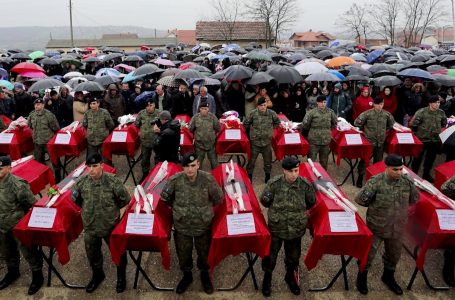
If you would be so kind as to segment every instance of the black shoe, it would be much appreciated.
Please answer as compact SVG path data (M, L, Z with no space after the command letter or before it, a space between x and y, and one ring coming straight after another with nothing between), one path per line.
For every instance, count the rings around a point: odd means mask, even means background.
M423 179L431 183L435 182L434 181L434 178L430 176L432 175L429 174L423 174L422 180Z
M363 175L359 175L357 180L356 183L356 187L361 188L363 185Z
M20 277L20 273L18 268L8 268L8 271L4 278L0 281L0 290L4 289L10 285L14 282Z
M397 283L394 277L394 270L384 269L384 272L381 278L382 281L386 284L388 288L396 294L398 295L402 295L403 294L403 290L401 288Z
M28 291L28 295L33 295L39 291L43 284L44 280L42 270L38 270L40 271L33 271L32 274L32 281L29 287Z
M446 284L451 287L455 287L454 267L454 264L450 262L449 262L447 258L445 258L442 272L443 274L443 278Z
M270 179L270 173L266 173L265 176L265 183L267 183Z
M101 269L94 269L91 281L89 282L86 288L86 292L89 293L91 293L95 291L105 278L105 274L103 270Z
M296 280L295 273L295 271L293 270L287 270L285 277L285 281L287 284L291 292L295 295L300 295L301 290Z
M248 174L249 180L250 178L251 183L253 183L253 174Z
M360 293L364 295L368 294L367 278L368 272L369 271L365 271L361 272L358 272L356 283L357 288Z
M214 290L213 291L213 287L208 271L201 271L200 276L203 288L206 294L212 294Z
M270 297L271 295L271 287L272 273L270 272L265 272L264 275L262 287L262 293L264 297Z
M117 267L117 277L116 292L118 293L122 293L126 288L126 267Z
M183 276L177 286L176 291L177 294L181 294L185 292L190 284L193 282L193 278L192 273L191 271L185 271Z

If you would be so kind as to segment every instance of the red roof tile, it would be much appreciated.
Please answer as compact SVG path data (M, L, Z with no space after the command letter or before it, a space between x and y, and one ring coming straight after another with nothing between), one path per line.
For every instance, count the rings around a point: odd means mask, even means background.
M298 41L317 42L325 42L330 41L335 39L333 36L327 33L322 32L318 31L314 32L315 31L309 31L307 32L295 32L291 37L294 41Z
M176 36L178 43L183 43L190 46L194 46L197 44L196 39L196 30L177 30L176 35Z
M264 22L237 21L234 26L232 40L265 40L265 30L266 26ZM223 34L225 30L224 22L214 21L209 22L207 21L198 21L196 24L196 40L224 40L225 38Z

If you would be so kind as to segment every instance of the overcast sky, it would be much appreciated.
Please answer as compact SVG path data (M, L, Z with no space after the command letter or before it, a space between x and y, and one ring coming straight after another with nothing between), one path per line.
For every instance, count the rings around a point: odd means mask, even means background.
M73 26L129 25L161 29L169 29L173 28L184 29L195 29L195 23L199 20L209 20L213 11L210 0L73 0ZM0 27L25 26L69 26L69 0L1 0L1 8ZM344 12L353 3L362 4L373 0L299 0L301 14L296 22L292 31L305 31L309 29L333 32L340 31L334 24L340 14Z

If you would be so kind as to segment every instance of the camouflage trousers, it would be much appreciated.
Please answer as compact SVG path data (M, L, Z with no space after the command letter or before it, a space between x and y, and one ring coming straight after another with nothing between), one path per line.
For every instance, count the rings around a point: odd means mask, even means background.
M383 144L379 146L373 146L372 148L373 164L379 162L383 160L384 146L384 144ZM360 161L357 168L360 176L364 176L366 171L366 164L364 160L360 160Z
M251 155L246 168L248 174L253 174L255 163L259 154L262 154L264 167L264 171L266 174L270 174L271 172L272 156L272 149L271 144L269 144L265 146L256 146L252 144L251 145Z
M178 259L180 268L183 271L191 271L193 268L193 259L192 255L193 249L193 244L196 249L197 255L197 266L199 270L204 271L209 271L208 256L210 247L211 239L211 232L210 230L199 236L188 236L183 234L176 231L174 233L174 240Z
M384 253L382 257L385 269L392 270L394 271L397 264L401 256L402 243L401 239L384 239L374 234L372 246L370 250L365 268L365 270L369 270L375 257L381 246L382 242L384 242Z
M153 150L153 147L150 147L142 145L141 150L141 154L142 158L141 159L141 163L142 173L144 177L147 176L150 171L151 165L150 161Z
M215 145L209 150L205 150L201 148L196 146L195 149L195 153L200 164L202 167L202 165L206 155L210 163L211 167L212 170L216 168L219 165L218 160L217 153L216 155Z
M86 231L84 235L84 241L86 253L89 263L93 270L98 269L103 269L103 256L101 248L103 239L109 247L110 239L110 235L105 236L101 237L93 235ZM121 257L121 262L120 267L126 267L127 263L126 251Z
M48 151L47 150L47 145L45 144L34 144L34 156L35 160L41 163L46 165L45 156L45 155ZM58 164L52 164L54 171L55 182L57 183L61 181L62 177L61 163L56 163Z
M272 235L271 240L270 251L269 256L265 257L262 261L262 270L265 272L273 272L276 265L277 257L283 243L284 243L285 258L284 263L285 261L286 270L296 270L299 265L299 263L301 252L301 242L302 238L300 237L288 240L285 240L278 237Z
M310 144L310 150L308 156L313 162L316 162L316 160L319 154L319 162L323 168L327 170L328 160L329 155L330 151L329 145L322 145Z
M23 245L13 236L12 231L9 231L5 233L0 233L0 255L1 259L5 261L8 268L13 269L18 269L20 264L20 256L19 249L25 259L28 263L32 271L38 271L42 269L43 263L43 259L41 254L38 250L38 246L33 246L29 248Z

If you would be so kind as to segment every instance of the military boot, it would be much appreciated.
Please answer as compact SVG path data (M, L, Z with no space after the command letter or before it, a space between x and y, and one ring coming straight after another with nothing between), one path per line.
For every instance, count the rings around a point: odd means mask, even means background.
M270 179L270 173L265 173L265 183L267 183Z
M253 182L253 174L249 173L248 172L248 176L251 182L252 184Z
M29 287L28 291L28 295L33 295L39 291L43 284L44 280L42 269L38 271L33 271L32 274L32 281Z
M0 281L0 290L4 289L17 280L20 276L19 268L12 268L8 267L8 269L7 273L4 278Z
M183 277L182 278L178 284L176 289L176 293L179 294L181 294L185 292L189 285L193 282L193 278L192 273L191 271L184 271Z
M359 175L356 182L356 187L361 188L363 185L363 175Z
M455 279L454 275L455 259L453 258L448 258L445 254L444 256L444 263L442 272L443 274L443 278L445 282L448 286L455 287Z
M381 278L382 281L386 284L388 288L396 294L398 295L402 295L403 293L402 289L401 288L396 281L394 277L394 270L392 270L384 268L384 272Z
M116 291L117 293L121 293L125 290L126 286L126 266L119 266L121 267L117 267L117 278Z
M364 295L368 294L367 278L368 272L369 271L365 271L361 272L358 272L356 283L357 288L360 293Z
M301 291L296 279L296 273L295 275L296 270L292 269L288 269L286 272L285 278L285 282L286 282L291 292L295 295L300 295L300 293Z
M208 271L201 271L200 276L203 288L206 294L211 294L213 293L213 287Z
M105 278L105 274L102 268L93 268L92 273L93 271L92 277L86 288L86 292L89 293L91 293L95 291Z
M264 274L263 282L262 287L262 293L264 297L270 297L271 293L271 287L272 273L267 271Z

